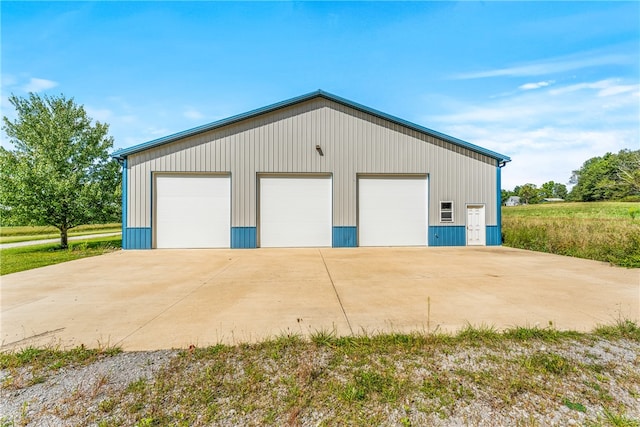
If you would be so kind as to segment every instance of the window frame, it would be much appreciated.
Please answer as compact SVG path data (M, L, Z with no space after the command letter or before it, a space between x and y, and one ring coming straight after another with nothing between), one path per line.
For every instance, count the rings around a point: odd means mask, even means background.
M447 201L440 201L439 211L440 213L439 218L441 223L453 223L454 221L454 205L453 201L449 200ZM443 214L448 213L450 214L450 218L446 219L443 215ZM450 207L448 209L443 206L446 204L450 204Z

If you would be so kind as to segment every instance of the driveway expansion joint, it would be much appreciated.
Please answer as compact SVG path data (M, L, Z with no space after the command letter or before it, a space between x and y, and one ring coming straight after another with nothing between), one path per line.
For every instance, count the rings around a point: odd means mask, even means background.
M335 294L341 309L348 326L351 334L353 335L353 330L350 322L336 287L332 277L321 250L319 249L319 253L323 262L325 268Z

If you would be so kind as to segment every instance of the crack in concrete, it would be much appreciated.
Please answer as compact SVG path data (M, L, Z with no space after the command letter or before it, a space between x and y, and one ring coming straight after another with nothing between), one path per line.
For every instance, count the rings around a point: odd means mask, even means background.
M321 250L319 248L319 252L329 278L341 309L343 313L345 319L350 330L351 335L353 335L353 330L350 322L338 292L332 277L325 260Z

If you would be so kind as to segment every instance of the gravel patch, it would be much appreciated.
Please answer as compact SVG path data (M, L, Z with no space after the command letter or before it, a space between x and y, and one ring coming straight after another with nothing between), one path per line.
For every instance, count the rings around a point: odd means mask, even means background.
M107 357L85 366L70 366L46 373L44 378L36 384L23 387L22 384L33 382L33 375L28 367L18 369L14 373L7 370L0 370L0 413L5 421L13 421L16 425L37 426L70 426L85 425L87 419L96 414L101 403L111 395L123 390L131 383L142 378L153 382L154 375L168 363L178 353L174 351L154 351L152 352L129 352ZM14 384L10 388L4 384Z
M264 347L240 347L202 356L186 351L129 352L102 358L86 366L71 366L47 372L43 378L35 378L28 368L0 371L0 409L3 425L50 426L95 425L101 420L107 425L138 425L160 410L167 416L182 414L187 418L183 425L287 425L314 426L322 424L360 425L501 426L524 425L539 426L610 425L607 411L624 418L626 425L640 425L640 341L621 340L596 339L554 341L501 341L494 345L437 348L425 351L342 354L330 347L316 347L312 344L296 344L289 348ZM345 403L344 389L353 383L355 372L393 373L393 380L413 391L406 393L399 391L397 400L386 400L377 396ZM528 372L520 386L512 371L518 369ZM170 423L166 418L153 425L180 424L174 417ZM194 406L202 395L208 399L204 406ZM215 414L206 412L215 407Z

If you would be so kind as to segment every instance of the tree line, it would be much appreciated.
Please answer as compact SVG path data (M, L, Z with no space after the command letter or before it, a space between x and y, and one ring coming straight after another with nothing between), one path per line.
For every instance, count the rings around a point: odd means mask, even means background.
M594 157L584 162L580 169L573 171L569 183L574 186L569 192L566 185L552 181L546 182L540 187L530 183L515 187L513 190L502 190L502 199L504 203L510 196L519 196L521 203L530 204L539 203L545 199L553 198L579 202L602 201L616 200L621 201L640 201L640 150L623 149L617 153L607 153L603 156Z

